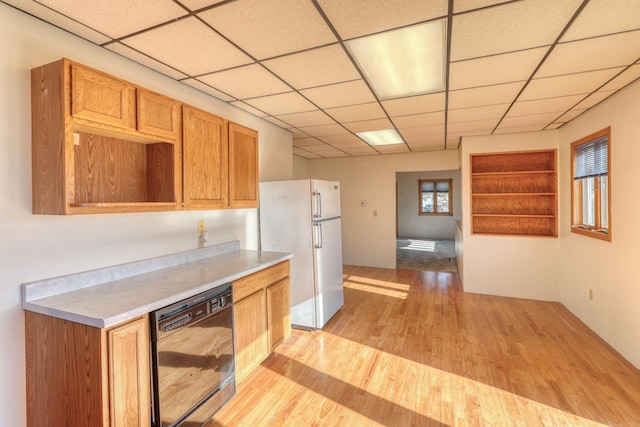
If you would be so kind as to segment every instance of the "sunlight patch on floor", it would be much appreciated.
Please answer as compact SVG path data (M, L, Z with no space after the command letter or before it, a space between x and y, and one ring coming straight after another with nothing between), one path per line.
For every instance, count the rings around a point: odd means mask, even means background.
M403 250L412 250L430 252L435 252L436 246L436 242L431 240L422 240L404 239L400 242L408 242L408 245L400 244L398 249Z

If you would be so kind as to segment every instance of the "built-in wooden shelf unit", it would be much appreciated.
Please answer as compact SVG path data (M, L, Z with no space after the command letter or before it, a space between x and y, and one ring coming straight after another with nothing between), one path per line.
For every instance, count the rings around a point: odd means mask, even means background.
M557 236L557 189L556 150L541 150L484 154L471 154L471 230L473 234L535 236Z

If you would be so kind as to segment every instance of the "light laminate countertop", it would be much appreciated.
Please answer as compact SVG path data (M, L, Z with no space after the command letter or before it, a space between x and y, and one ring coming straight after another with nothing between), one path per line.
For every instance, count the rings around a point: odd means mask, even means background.
M248 250L240 250L238 241L218 245L96 270L23 284L21 289L23 309L101 328L105 328L153 311L194 295L214 288L292 258L289 253Z

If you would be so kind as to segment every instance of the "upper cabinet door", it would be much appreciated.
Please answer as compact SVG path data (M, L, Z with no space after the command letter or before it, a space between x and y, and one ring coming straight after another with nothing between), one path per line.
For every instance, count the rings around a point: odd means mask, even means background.
M138 131L172 141L178 140L180 129L180 103L173 99L142 89L138 89L138 101L137 105L138 119Z
M227 121L211 114L188 106L183 106L183 146L185 207L194 209L213 208L222 208L228 206L228 152Z
M258 206L258 187L259 183L258 170L258 133L254 130L239 125L234 123L229 123L229 175L230 179L229 190L229 205L233 208L252 208Z
M75 119L83 119L95 123L107 125L121 129L135 129L135 87L124 81L116 79L100 72L82 67L73 63L71 67L72 114Z

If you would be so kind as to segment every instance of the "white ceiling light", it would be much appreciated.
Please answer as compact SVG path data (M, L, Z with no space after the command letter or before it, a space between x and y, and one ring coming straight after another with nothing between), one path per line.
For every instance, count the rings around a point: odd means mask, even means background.
M363 73L381 100L421 94L439 92L444 90L446 39L446 21L442 19L413 26L346 41L345 43Z
M388 129L386 130L372 131L366 132L362 132L356 133L357 136L366 141L369 145L373 146L392 145L405 143L401 137L395 129Z

